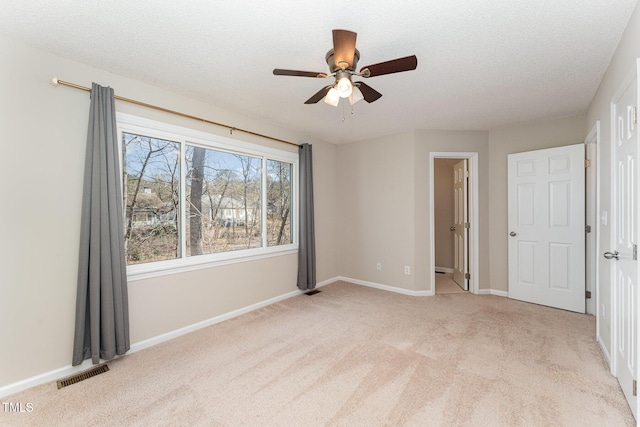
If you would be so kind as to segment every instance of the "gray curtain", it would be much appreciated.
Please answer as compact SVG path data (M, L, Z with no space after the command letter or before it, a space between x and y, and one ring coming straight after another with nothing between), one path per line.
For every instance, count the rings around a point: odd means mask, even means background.
M129 350L129 338L128 300L124 243L122 196L114 97L113 89L93 83L92 88L86 152L82 211L74 344L72 365L80 365L83 360L91 358L94 365L101 359L108 360Z
M300 145L299 166L299 184L300 188L299 195L299 239L298 262L298 271L297 286L303 290L307 290L314 289L316 285L316 265L315 242L314 219L313 180L312 155L312 147L309 143Z

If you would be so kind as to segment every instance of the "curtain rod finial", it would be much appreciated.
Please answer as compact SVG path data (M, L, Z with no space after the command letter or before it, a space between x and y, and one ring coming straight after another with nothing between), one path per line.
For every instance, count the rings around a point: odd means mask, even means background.
M49 82L52 86L57 87L58 85L58 79L57 77L54 77L50 78Z

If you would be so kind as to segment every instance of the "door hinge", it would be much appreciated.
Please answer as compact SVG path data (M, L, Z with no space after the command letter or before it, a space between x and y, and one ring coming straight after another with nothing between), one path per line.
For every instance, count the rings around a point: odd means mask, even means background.
M586 299L591 299L591 291L587 290L585 293Z
M633 244L633 260L637 260L637 244Z
M470 280L471 276L470 277L470 273L465 273L464 277L466 278L464 279Z
M465 171L464 176L467 178L469 178L470 174L469 175L469 171Z
M585 159L585 166L586 168L591 167L591 160L589 159Z
M633 390L633 396L637 396L637 381L635 380L633 380L632 388Z
M637 124L638 123L637 118L637 107L635 106L634 106L630 108L632 108L632 122L633 124Z
M470 229L470 222L466 222L464 225L464 226L466 229Z
M586 225L585 228L585 233L591 233L591 227L590 225Z

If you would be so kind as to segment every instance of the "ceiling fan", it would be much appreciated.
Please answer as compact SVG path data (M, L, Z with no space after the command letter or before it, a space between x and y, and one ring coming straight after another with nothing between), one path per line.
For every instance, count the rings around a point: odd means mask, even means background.
M383 95L363 82L352 82L351 77L355 76L367 78L399 72L414 70L417 66L417 57L413 55L366 66L355 72L357 63L360 58L360 53L355 47L357 33L347 30L333 29L333 48L327 52L325 59L329 68L329 73L281 69L277 68L272 71L274 75L322 78L335 77L334 83L323 88L306 101L305 104L314 104L324 98L325 102L333 106L337 106L341 98L348 98L352 105L362 99L370 103L379 99Z

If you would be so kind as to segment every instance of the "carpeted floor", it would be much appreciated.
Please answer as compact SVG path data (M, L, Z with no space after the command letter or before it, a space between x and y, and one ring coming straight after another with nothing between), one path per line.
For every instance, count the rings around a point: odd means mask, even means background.
M636 425L616 380L610 374L594 338L595 318L494 296L477 296L468 293L413 297L341 282L322 287L322 292L312 296L301 295L110 362L110 371L60 390L51 382L6 398L2 401L32 403L32 413L0 413L0 424L56 426L84 425L285 426L626 426Z

